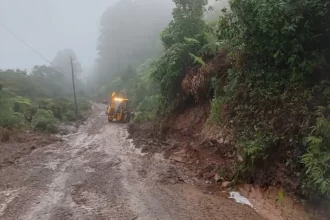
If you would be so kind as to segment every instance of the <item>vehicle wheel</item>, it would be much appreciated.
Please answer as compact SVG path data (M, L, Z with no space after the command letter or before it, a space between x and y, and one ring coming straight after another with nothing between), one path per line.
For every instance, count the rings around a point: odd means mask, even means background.
M123 117L122 123L123 121L123 123L127 123L128 119L128 116L126 112Z
M108 122L112 122L111 121L108 116Z

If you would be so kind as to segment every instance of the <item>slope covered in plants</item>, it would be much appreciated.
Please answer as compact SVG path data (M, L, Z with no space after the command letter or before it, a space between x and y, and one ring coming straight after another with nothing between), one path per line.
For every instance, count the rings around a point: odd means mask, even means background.
M207 123L226 128L231 132L236 152L243 159L235 165L230 180L242 181L266 186L273 185L282 186L288 192L293 192L302 197L327 200L330 198L330 151L328 134L330 130L329 99L329 72L330 45L328 40L330 36L330 0L231 0L228 7L221 10L217 7L212 7L206 0L172 0L175 4L172 13L172 19L159 35L163 48L148 47L148 53L133 61L125 60L126 67L108 75L111 79L107 85L102 87L98 94L107 94L111 91L126 88L133 100L133 106L136 112L135 123L156 121L157 128L167 124L167 119L195 105L210 105ZM118 46L118 50L127 51L126 47ZM212 15L210 20L205 20L207 14ZM100 59L107 58L100 53Z

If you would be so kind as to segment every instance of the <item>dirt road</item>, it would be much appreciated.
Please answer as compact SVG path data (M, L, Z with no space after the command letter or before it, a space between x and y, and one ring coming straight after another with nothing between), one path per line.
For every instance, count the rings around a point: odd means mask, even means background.
M20 159L19 163L0 169L0 219L6 220L13 219L27 220L48 219L54 220L61 219L93 219L154 220L158 219L162 220L207 219L261 219L251 208L236 203L229 199L206 194L187 184L178 184L166 183L165 179L175 172L175 165L159 157L146 158L138 152L127 138L127 133L125 125L108 123L104 112L105 106L95 104L92 115L85 125L81 127L77 133L63 137L63 141L35 150L28 156Z

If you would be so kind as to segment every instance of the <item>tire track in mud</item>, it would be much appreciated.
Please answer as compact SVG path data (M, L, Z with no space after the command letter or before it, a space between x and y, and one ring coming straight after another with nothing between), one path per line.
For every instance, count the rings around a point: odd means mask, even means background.
M63 137L64 141L38 150L22 161L18 166L8 168L0 172L0 177L7 177L0 180L0 219L20 219L24 220L47 219L55 220L60 219L68 220L73 219L115 219L124 220L129 219L147 220L223 219L261 219L252 209L235 203L227 199L205 194L191 186L184 184L164 184L163 179L178 175L173 164L161 158L147 158L138 152L127 138L128 134L124 124L108 123L104 114L105 106L94 104L93 114L83 127L75 134Z

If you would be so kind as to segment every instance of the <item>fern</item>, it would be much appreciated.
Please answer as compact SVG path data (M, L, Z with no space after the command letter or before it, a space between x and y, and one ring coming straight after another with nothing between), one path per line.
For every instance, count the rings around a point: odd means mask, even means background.
M190 57L193 58L194 62L194 64L200 64L201 66L205 66L205 63L202 58L197 56L192 53L189 53Z
M219 51L220 47L220 43L218 42L213 42L203 45L202 49L198 52L203 56L205 56L208 55L206 56L214 55Z
M212 33L205 33L205 38L207 42L208 43L204 44L199 52L200 55L203 56L207 56L216 55L216 54L219 50L221 47L221 45L216 36Z
M184 37L184 41L187 43L197 44L201 43L199 41L193 38Z

